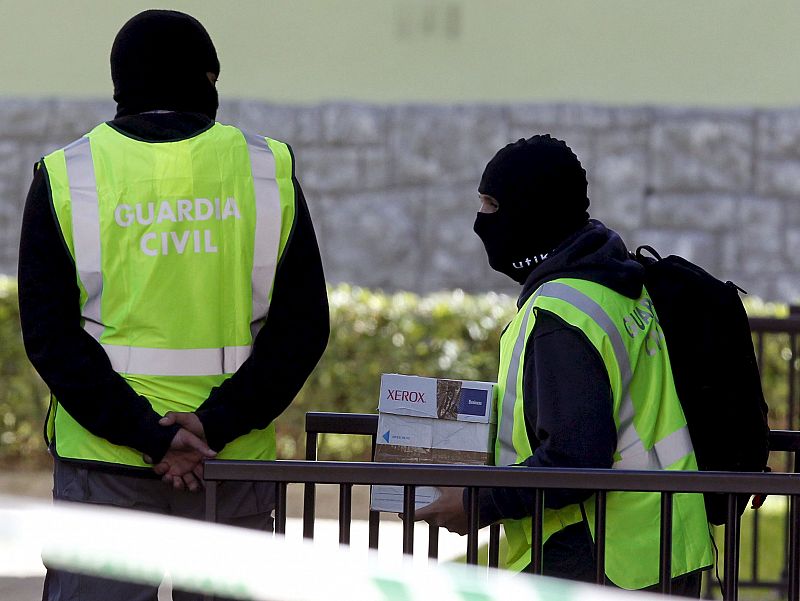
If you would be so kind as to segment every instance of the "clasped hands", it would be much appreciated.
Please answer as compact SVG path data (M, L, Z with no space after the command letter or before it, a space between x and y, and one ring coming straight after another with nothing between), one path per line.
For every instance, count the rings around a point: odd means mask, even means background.
M174 487L177 491L187 489L192 492L198 492L202 486L204 460L216 457L216 452L209 448L205 440L204 427L196 414L189 412L169 412L158 421L161 426L180 425L181 427L173 438L169 448L159 463L152 467L156 474L162 476L162 481ZM146 456L145 461L152 463Z

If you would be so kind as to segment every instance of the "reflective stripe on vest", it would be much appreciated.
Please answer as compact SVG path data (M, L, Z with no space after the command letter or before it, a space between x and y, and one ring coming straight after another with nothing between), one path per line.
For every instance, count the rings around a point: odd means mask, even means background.
M160 376L198 376L228 374L234 373L245 361L250 356L252 348L250 345L218 348L196 349L163 349L101 344L116 372L141 375Z
M281 230L281 213L279 191L275 174L276 169L274 157L265 138L244 132L244 136L247 142L255 193L256 209L255 245L252 278L253 297L251 331L254 339L267 314L270 303L271 286L266 284L271 282L276 269Z
M526 340L526 330L536 297L541 293L541 288L535 292L527 306L518 337L515 341L510 364L506 380L502 404L502 415L500 421L498 436L500 444L500 457L498 465L507 466L517 464L517 452L514 447L513 436L514 412L516 393L516 383L519 373L522 354Z
M72 204L72 222L76 270L88 297L82 309L83 327L94 339L99 340L104 330L100 314L100 304L103 285L102 276L98 197L89 138L83 137L64 148L64 152Z
M84 137L66 147L64 152L72 205L72 224L76 269L88 297L82 308L83 328L99 342L105 329L101 316L101 302L103 287L99 214L97 187L89 138ZM254 187L256 211L255 240L252 275L252 312L251 332L254 339L268 313L272 281L278 260L281 231L281 215L280 196L275 174L275 160L265 138L244 133L247 142ZM173 376L214 375L234 373L250 355L252 346L190 349L160 349L102 344L116 372L142 375Z
M518 338L515 342L511 365L508 373L503 402L503 418L500 425L501 465L511 465L517 461L517 455L513 443L513 413L520 359L525 345L526 327L538 296L558 299L570 304L593 319L609 338L622 379L621 402L619 414L617 453L620 457L612 467L616 469L663 469L675 463L694 451L687 427L683 427L654 444L653 448L646 450L634 425L635 409L630 394L630 385L632 374L628 353L619 331L605 310L590 297L570 286L557 282L548 282L541 286L526 304L526 311Z

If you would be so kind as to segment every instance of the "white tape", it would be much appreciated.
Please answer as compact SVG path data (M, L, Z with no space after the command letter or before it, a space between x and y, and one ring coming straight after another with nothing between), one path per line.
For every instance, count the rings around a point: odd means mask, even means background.
M79 504L50 504L0 497L0 564L5 568L39 555L48 566L107 577L158 585L167 574L176 588L242 599L284 601L314 601L346 597L350 601L408 601L436 599L440 601L521 599L606 600L637 597L624 592L544 578L537 578L455 564L421 565L406 561L380 561L376 554L340 547L337 553L303 541L293 541L255 531L145 513Z

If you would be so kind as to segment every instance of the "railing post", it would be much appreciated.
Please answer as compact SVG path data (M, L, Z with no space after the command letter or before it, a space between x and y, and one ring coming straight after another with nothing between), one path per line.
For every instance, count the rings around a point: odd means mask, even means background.
M342 545L350 545L350 537L352 508L351 502L352 496L352 484L342 483L339 487L339 543Z
M604 490L597 490L595 500L595 538L596 560L596 574L595 583L603 585L606 583L605 568L605 545L607 492Z
M752 511L752 552L751 563L752 579L755 583L759 581L759 561L758 544L760 536L760 511Z
M275 525L274 530L277 535L285 535L287 504L287 482L276 482L276 497L275 520Z
M788 601L800 601L800 496L796 495L791 495L789 499L790 503L790 525L788 559L788 588L787 593Z
M490 526L489 546L488 553L488 563L489 567L497 568L499 564L500 528L500 524L494 524Z
M790 502L789 519L792 526L792 530L789 535L790 540L794 538L794 555L789 560L788 578L794 582L794 590L787 589L788 597L789 601L800 601L800 496L794 495L789 497ZM800 451L794 451L794 473L800 473Z
M204 482L205 490L205 520L211 522L217 522L217 481L211 481L207 480Z
M370 510L368 518L368 547L374 550L378 549L379 537L379 532L380 512Z
M307 539L314 539L315 504L315 483L305 483L304 488L303 521L303 537ZM305 458L308 462L317 460L317 444L318 434L315 432L307 432L306 437L306 449Z
M404 490L403 532L403 553L413 555L414 537L414 524L415 502L415 491L416 487L412 485L405 485Z
M723 599L726 601L736 601L738 597L738 579L739 557L740 531L740 519L738 513L738 496L732 493L728 493L728 502L727 515L725 531L724 569L723 592Z
M797 360L797 337L795 333L790 333L790 359L787 367L788 377L788 405L787 409L788 429L791 430L794 428L795 418L796 381L797 372L795 368L795 363ZM787 472L792 468L787 463Z
M466 563L476 565L478 562L478 534L479 518L478 495L478 489L474 487L468 487L468 510L467 514L468 520L467 551Z
M542 574L543 568L543 551L542 547L543 531L543 518L544 494L542 488L534 488L534 504L532 512L532 520L531 561L528 567L528 572L535 574Z
M428 548L428 556L429 560L438 561L439 534L439 527L429 523Z
M660 563L659 567L660 593L670 595L671 593L672 569L671 563L672 559L672 549L673 495L671 492L661 492L660 549Z
M380 512L374 511L370 509L368 519L368 545L370 549L378 550L379 538ZM374 461L376 442L376 435L374 432L371 436L371 457Z

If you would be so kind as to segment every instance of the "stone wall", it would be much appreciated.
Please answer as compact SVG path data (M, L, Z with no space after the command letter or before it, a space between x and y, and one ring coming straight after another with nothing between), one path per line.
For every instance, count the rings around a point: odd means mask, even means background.
M762 298L789 301L800 299L800 110L709 110L594 106L566 104L436 106L428 105L379 106L351 104L308 106L273 105L250 101L232 101L222 105L219 119L287 141L295 150L298 174L312 212L329 281L422 292L457 287L470 291L503 290L514 293L516 285L488 269L480 242L471 230L478 204L476 186L484 165L505 142L546 131L569 142L589 172L591 213L621 233L631 247L648 242L664 253L679 253ZM15 273L19 223L33 162L45 152L63 145L114 113L112 103L100 101L0 100L0 272Z

